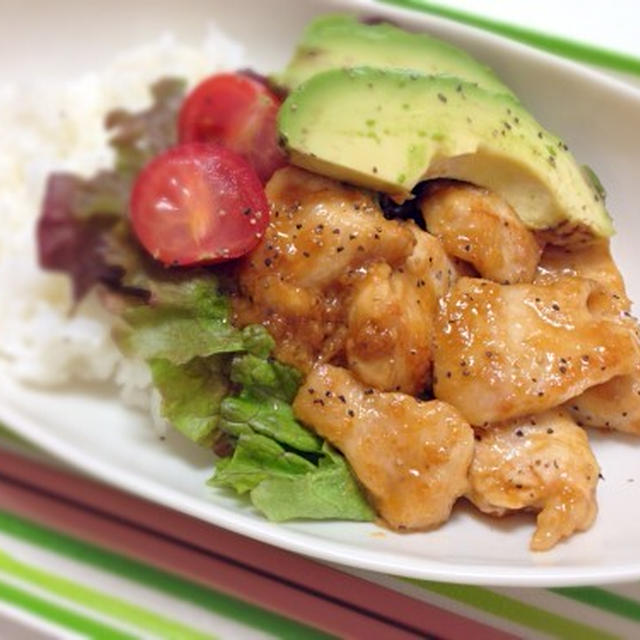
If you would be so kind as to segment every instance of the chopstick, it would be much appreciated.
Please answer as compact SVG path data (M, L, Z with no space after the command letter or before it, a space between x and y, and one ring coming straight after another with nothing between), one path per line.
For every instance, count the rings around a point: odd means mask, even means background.
M414 599L309 559L236 534L175 511L138 498L89 479L12 452L0 450L0 507L69 534L135 558L220 591L272 610L341 637L379 637L404 639L422 637L460 638L471 634L476 640L508 638L512 636L440 608Z

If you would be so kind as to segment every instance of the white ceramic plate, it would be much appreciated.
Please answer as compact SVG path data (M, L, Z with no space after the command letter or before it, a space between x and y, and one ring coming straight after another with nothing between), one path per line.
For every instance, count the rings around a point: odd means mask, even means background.
M69 463L116 486L226 528L310 556L367 569L445 581L526 586L591 584L640 578L640 441L610 436L594 438L594 447L605 477L599 488L600 515L594 528L547 553L533 554L527 548L533 526L532 517L516 517L498 521L480 516L461 503L448 524L431 533L397 535L370 524L331 522L303 522L273 526L234 499L217 493L203 485L211 470L211 458L174 434L164 443L156 438L141 415L125 410L107 391L79 387L54 392L24 387L4 379L0 387L0 418L26 438ZM349 7L395 20L403 26L426 31L462 46L497 70L546 126L562 135L579 158L594 168L609 191L609 202L619 233L613 244L633 298L640 300L638 241L640 237L640 181L636 172L640 161L640 93L577 66L502 39L449 22L361 2L303 2L276 0L232 3L207 0L188 2L189 9L172 1L88 3L74 0L63 3L34 1L3 10L0 69L3 78L40 74L68 77L106 64L118 51L144 42L171 28L182 37L201 41L204 23L212 19L247 46L258 70L278 69L285 61L304 24L316 13Z

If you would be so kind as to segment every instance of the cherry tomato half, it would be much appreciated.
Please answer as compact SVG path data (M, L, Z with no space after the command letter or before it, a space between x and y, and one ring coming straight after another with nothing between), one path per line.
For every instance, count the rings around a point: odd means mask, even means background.
M256 246L263 234L269 219L268 206L262 185L255 172L246 160L233 151L216 144L191 143L177 146L156 157L140 172L131 194L130 211L133 229L140 242L152 256L167 265L188 265L216 263L244 255Z
M182 105L178 119L179 141L183 143L190 142L217 142L244 156L254 168L262 181L266 182L276 169L286 165L286 156L278 146L276 118L281 101L264 84L253 78L239 74L218 74L208 78L198 85L186 98Z

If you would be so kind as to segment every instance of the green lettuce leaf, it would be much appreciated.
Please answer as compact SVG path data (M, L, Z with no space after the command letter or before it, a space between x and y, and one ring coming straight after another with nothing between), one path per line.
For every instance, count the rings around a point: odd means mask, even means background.
M162 358L170 361L175 364L184 364L196 357L207 357L217 353L229 353L243 350L244 345L241 332L234 328L226 319L198 316L182 309L167 307L135 306L125 311L123 317L128 325L115 329L114 336L117 343L125 355L136 356L143 359Z
M163 359L154 359L149 362L154 384L162 396L161 413L172 425L192 440L204 446L212 444L219 419L220 404L229 390L228 365L225 359L219 356L208 358L195 358L186 364L178 365Z
M275 342L264 326L258 324L246 326L243 330L243 337L246 350L251 354L259 358L267 358L275 346Z
M291 405L274 397L266 397L256 393L250 389L244 389L238 396L228 397L222 402L219 428L228 433L238 436L245 434L257 433L271 438L280 443L303 452L320 452L322 445L322 440L303 426L295 419Z
M218 461L215 473L209 483L214 486L231 488L240 494L248 493L253 505L273 522L301 518L369 521L374 518L374 514L342 456L296 420L291 405L301 383L302 375L296 370L262 354L246 353L234 356L231 362L230 377L232 382L243 387L239 394L225 398L221 404L218 428L223 432L238 437L232 456Z
M272 440L263 436L246 434L240 437L233 457L220 461L217 466L216 473L209 483L214 486L231 487L241 494L249 492L252 504L270 520L278 522L294 519L335 519L365 521L373 520L375 515L351 473L343 457L325 443L323 453L317 466L300 456L284 449Z
M151 278L144 284L150 295L146 304L136 304L126 307L122 313L123 324L115 329L114 336L118 345L125 354L145 359L162 358L178 365L186 363L196 357L207 357L215 354L245 351L246 331L240 331L231 324L228 299L219 291L217 278L210 273L197 271L189 274L182 274L163 279ZM252 340L254 332L249 335Z
M372 521L376 515L362 495L354 479L346 466L337 466L321 468L316 471L299 476L286 477L270 477L258 485L250 494L253 505L271 521L279 522L296 519L332 519L341 520Z
M215 475L208 483L214 486L223 486L230 487L241 494L251 490L270 477L286 477L303 474L314 471L316 467L306 459L285 449L272 439L255 433L250 433L239 436L233 455L218 462Z
M283 364L273 359L260 358L250 353L235 357L232 362L230 375L233 382L252 389L256 394L274 397L288 403L292 402L302 381L302 374L292 367Z
M213 274L203 269L175 270L164 269L165 274L146 274L148 281L146 285L150 295L148 302L150 306L169 307L182 310L196 316L219 319L228 322L230 314L230 306L227 297L220 292L218 278Z

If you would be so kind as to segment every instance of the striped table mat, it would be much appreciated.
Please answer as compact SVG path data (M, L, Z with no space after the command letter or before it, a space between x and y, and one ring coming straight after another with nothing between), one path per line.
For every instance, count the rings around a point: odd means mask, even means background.
M561 638L587 640L640 637L640 583L594 587L543 589L485 588L397 578L320 563L229 532L105 486L63 468L4 432L0 435L0 639L79 638L169 638L173 639L226 638L234 639L271 638L470 638L474 640L512 638ZM625 41L623 30L600 28L597 46L580 44L579 25L565 38L559 30L550 35L534 26L516 26L491 18L499 12L491 1L429 3L422 0L380 0L390 4L421 10L493 31L561 55L607 69L639 84L640 75L640 41L631 33ZM529 2L512 2L498 10L513 13L531 6ZM581 12L596 3L585 2Z
M382 3L446 18L501 35L569 59L584 63L619 74L622 78L638 84L640 76L640 41L637 36L640 23L640 4L634 0L609 0L605 11L601 2L594 0L582 0L579 5L573 2L559 3L555 0L511 0L507 3L489 0L384 0L376 0Z
M326 637L377 638L560 638L600 639L640 637L640 583L597 588L532 589L484 588L404 579L331 566L254 541L108 487L51 463L15 444L3 440L0 455L0 616L42 633L44 637L139 638L319 638ZM8 636L0 623L0 638Z

